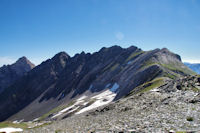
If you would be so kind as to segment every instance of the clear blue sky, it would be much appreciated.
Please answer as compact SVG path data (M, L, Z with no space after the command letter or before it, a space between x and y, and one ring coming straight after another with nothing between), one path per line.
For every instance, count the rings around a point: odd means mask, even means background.
M101 47L106 46L119 45L123 47L129 47L130 45L134 45L143 49L144 50L148 50L166 47L172 51L179 54L184 61L200 62L200 0L0 0L0 65L14 62L18 58L22 56L26 56L33 62L37 64L53 56L58 52L65 51L72 56L76 53L83 51L92 52L99 50Z

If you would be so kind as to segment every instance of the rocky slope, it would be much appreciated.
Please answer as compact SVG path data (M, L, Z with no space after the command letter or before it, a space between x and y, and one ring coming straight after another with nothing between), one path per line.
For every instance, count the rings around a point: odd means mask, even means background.
M11 65L4 65L4 66L0 68L0 93L6 88L12 84L26 73L35 67L35 65L30 62L26 57L23 57L19 59L13 64Z
M167 77L173 79L187 75L195 74L183 64L180 57L166 49L157 49L149 51L144 51L133 46L126 48L122 48L118 46L114 46L109 48L103 48L99 51L93 54L87 53L76 54L74 57L71 57L64 52L59 53L52 58L44 62L32 70L20 80L5 90L0 96L0 120L22 120L27 121L35 119L40 120L64 119L74 114L80 114L80 112L84 112L98 106L107 104L113 100L117 100L127 95L132 91L138 90L139 86L149 82L151 82L160 77ZM160 83L164 80L160 80L156 82ZM85 97L87 98L79 100L77 99Z
M200 64L193 63L195 64L189 63L183 63L190 68L192 70L199 74L200 74Z
M190 76L186 76L173 80L168 78L164 78L162 83L160 84L153 82L139 86L140 90L136 93L132 92L127 96L117 101L82 114L74 115L60 121L53 121L53 123L49 125L33 129L26 130L23 132L41 133L45 132L52 133L72 133L76 132L101 133L108 133L106 132L115 133L113 132L130 133L152 132L157 133L181 133L200 132L200 77Z

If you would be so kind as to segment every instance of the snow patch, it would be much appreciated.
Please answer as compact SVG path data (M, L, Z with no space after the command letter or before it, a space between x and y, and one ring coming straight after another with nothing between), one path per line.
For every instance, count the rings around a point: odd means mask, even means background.
M94 103L89 106L84 108L78 112L74 114L80 114L82 113L93 109L107 104L111 102L112 102L116 95L116 94L109 90L107 90L91 98L92 99L97 99Z
M24 130L20 128L6 127L8 128L2 128L1 127L0 132L12 133L13 132L22 132Z
M53 118L57 117L61 115L67 111L73 108L75 105L71 105L73 106L70 106L62 110L53 116L51 117Z
M87 98L88 97L84 95L75 101L77 102L73 105L77 105L83 102L85 101L83 100Z
M110 90L113 92L116 92L119 87L120 86L116 83L114 83L114 84Z
M66 112L69 113L74 111L80 107L76 105L79 105L80 103L87 104L87 103L82 103L84 102L86 102L83 100L87 98L88 97L84 95L82 96L76 100L76 102L72 105L58 112L58 113L51 117L52 118L58 117L59 116ZM77 108L74 108L75 107ZM68 111L70 112L67 112Z
M110 90L109 89L99 94L97 94L97 95L90 98L87 98L89 97L84 95L77 99L75 103L69 107L66 108L60 111L51 118L53 118L57 117L65 113L68 114L75 111L81 107L79 106L86 106L89 102L90 104L91 100L95 100L95 102L88 106L75 113L76 114L80 114L82 113L93 109L107 104L111 102L112 102L116 95L116 93L114 93L119 87L119 86L116 82ZM111 85L111 84L110 83L105 86L108 87Z
M53 118L57 117L63 114L60 112L59 112L53 116L51 117Z
M36 118L32 121L35 122L39 120L39 118Z
M68 114L75 111L80 107L78 105L77 107L72 110L71 110L68 112L66 113Z
M16 120L11 123L18 124L19 123L18 120Z
M86 102L81 105L85 105L84 106L88 104L90 102Z
M103 99L104 97L108 97L112 94L114 93L109 90L107 90L97 95L92 97L91 99Z
M86 98L88 97L84 95L85 96L83 96L78 99L77 100L77 101L81 101L85 99Z
M149 91L153 92L159 92L159 89L157 88L155 88Z
M12 122L15 124L18 124L24 121L24 119L20 120L16 120Z
M132 63L132 61L130 61L127 63L128 65Z
M75 106L73 105L71 106L66 108L60 111L60 113L63 113L73 108Z

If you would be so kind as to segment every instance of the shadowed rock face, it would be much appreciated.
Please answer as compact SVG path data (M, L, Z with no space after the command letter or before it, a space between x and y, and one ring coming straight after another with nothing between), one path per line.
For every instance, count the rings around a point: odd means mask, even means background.
M39 96L47 89L53 85L57 81L58 77L62 71L65 66L66 61L70 58L66 53L62 52L54 56L53 58L46 61L41 64L25 75L23 77L8 88L4 89L6 90L2 92L0 99L1 104L0 108L1 112L0 115L0 119L5 119L23 108L28 105L28 104Z
M18 79L24 75L26 73L35 67L35 65L30 62L26 57L21 57L21 58L17 60L14 64L10 65L4 65L4 66L0 68L0 93L6 88L12 84Z
M70 100L71 98L75 98L88 90L92 93L101 91L106 89L110 89L114 85L118 87L114 89L117 94L115 100L120 98L126 95L135 88L146 82L150 81L158 77L171 75L176 76L186 75L193 73L186 69L188 68L178 69L185 67L182 63L180 57L166 49L157 49L150 51L143 51L134 46L125 49L118 46L113 46L109 48L103 48L99 51L93 54L87 53L76 54L74 57L71 57L64 52L59 53L52 58L44 62L36 67L14 84L6 89L0 96L0 119L1 121L13 116L12 118L15 119L14 114L18 113L18 119L32 120L33 119L41 116L57 106L63 101ZM32 112L28 111L30 106ZM20 114L21 109L23 113ZM170 66L166 65L170 63ZM42 104L44 106L38 106Z

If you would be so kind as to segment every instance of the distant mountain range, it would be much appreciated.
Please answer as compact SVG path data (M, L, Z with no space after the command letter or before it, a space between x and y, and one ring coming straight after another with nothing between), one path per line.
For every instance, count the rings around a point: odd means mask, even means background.
M4 65L4 66L0 68L0 93L6 88L12 84L26 73L35 67L35 65L29 61L26 57L21 57L23 58L19 58L14 64L10 65Z
M184 64L197 73L200 74L200 62L199 64L197 63L184 63Z
M108 48L104 47L97 52L92 54L83 52L72 57L70 57L67 53L63 52L58 53L52 58L47 60L35 67L26 59L20 60L17 64L26 64L28 65L24 71L20 69L16 72L23 76L14 81L10 82L8 87L4 86L4 90L0 95L0 121L9 120L22 120L26 121L33 120L40 120L63 119L74 114L79 114L95 107L106 104L114 100L114 101L128 95L131 92L136 93L142 90L138 87L147 83L149 84L155 81L160 83L167 79L174 79L177 77L196 74L183 64L180 56L171 52L167 48L144 51L134 46L127 48L122 48L119 46L113 46ZM69 109L61 110L70 105L73 106ZM78 103L74 101L78 99Z

